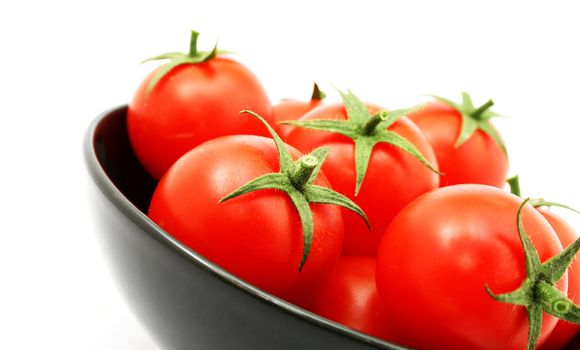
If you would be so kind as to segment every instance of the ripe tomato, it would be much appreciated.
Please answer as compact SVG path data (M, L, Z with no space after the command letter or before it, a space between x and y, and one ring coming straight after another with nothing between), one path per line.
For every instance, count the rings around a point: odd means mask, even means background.
M486 285L494 294L511 292L519 288L526 275L526 264L516 222L518 210L522 202L518 197L491 186L477 185L456 185L435 190L418 198L401 211L389 227L381 244L377 261L377 288L386 313L397 321L394 326L404 345L420 349L508 349L520 350L526 347L528 331L526 308L497 301L486 292ZM562 251L562 246L550 225L533 207L526 205L522 211L522 223L539 255L539 260L544 262ZM557 319L543 311L543 320L540 330L539 345L545 340L555 326ZM564 276L555 286L563 292L567 292L567 280Z
M372 226L371 232L359 218L344 210L345 232L345 241L343 254L354 255L375 255L382 236L390 222L401 209L414 198L438 186L439 176L408 153L390 144L379 143L374 146L368 162L368 167L358 195L354 196L357 179L357 172L355 164L355 144L352 139L337 133L296 127L288 136L288 143L305 152L322 145L328 146L331 150L327 159L323 166L323 170L336 191L340 192L358 204L368 216ZM432 164L436 164L435 156L431 147L419 129L408 119L403 117L390 126L388 130L401 136L413 144L424 157ZM338 103L319 106L302 117L299 122L319 120L347 120L347 112L344 104ZM371 115L376 113L382 109L374 105L365 105Z
M314 231L310 255L301 273L298 268L303 254L304 245L300 218L292 202L284 192L275 190L260 190L220 203L220 199L256 177L279 170L277 148L272 139L249 135L234 135L211 140L193 149L177 161L161 180L153 196L149 211L150 218L180 241L232 273L276 295L292 300L295 290L304 290L314 285L329 273L339 256L343 240L343 224L339 207L317 204L312 204ZM329 183L321 173L314 183L328 187ZM291 147L290 152L296 159L302 154Z
M154 86L149 92L151 82L167 65L162 66L147 76L138 88L129 106L127 120L130 140L137 157L152 176L159 179L170 166L182 155L195 146L207 140L225 135L240 134L268 135L264 128L249 118L240 118L239 113L241 109L251 109L272 122L271 105L264 89L254 74L240 63L228 58L201 53L194 50L193 58L200 56L207 60L196 63L185 62L169 70Z
M571 323L564 320L558 320L558 323L544 344L539 348L542 350L555 350L560 349L571 340L580 329L580 325ZM546 208L536 208L551 225L559 238L564 248L569 246L580 237L577 232L562 218ZM577 257L568 268L568 297L577 304L580 304L580 261Z
M307 302L302 306L311 311L329 319L357 330L387 340L392 341L396 338L390 329L388 319L383 313L377 293L375 279L376 259L369 256L342 256L320 289L314 291Z
M465 119L472 118L468 112L464 113L466 118L455 108L438 101L427 104L422 110L409 114L409 118L421 129L431 144L435 152L440 170L443 174L440 180L442 187L457 184L472 183L485 184L501 188L505 185L508 169L508 158L502 146L489 134L494 134L501 140L500 136L487 119L476 121L488 129L488 134L478 127L459 147L457 142L462 130L462 126L466 123Z
M321 91L316 83L315 83L310 101L303 101L291 99L285 99L273 106L273 115L275 120L296 120L298 119L308 112L321 104L326 95ZM279 135L284 140L286 140L287 136L294 127L290 125L277 124L275 128Z

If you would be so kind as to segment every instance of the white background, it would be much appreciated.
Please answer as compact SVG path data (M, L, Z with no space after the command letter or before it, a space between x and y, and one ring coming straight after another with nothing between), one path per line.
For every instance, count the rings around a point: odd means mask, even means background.
M496 111L511 117L497 122L510 150L512 172L521 174L524 194L544 197L580 207L579 164L580 136L580 7L573 1L438 1L423 2L415 1L272 1L261 5L256 1L188 1L183 4L171 1L123 3L103 0L91 2L69 1L4 1L0 6L0 157L1 215L0 274L0 349L157 349L126 308L111 280L96 242L87 196L88 178L82 159L82 138L89 123L100 111L129 101L138 83L156 64L138 64L143 59L166 51L187 50L190 29L201 31L200 46L209 49L218 38L221 48L231 50L261 78L273 101L286 97L308 99L313 81L319 81L334 101L337 97L330 84L353 90L362 99L395 109L426 100L424 94L436 94L459 100L460 91L469 91L477 104L493 97Z

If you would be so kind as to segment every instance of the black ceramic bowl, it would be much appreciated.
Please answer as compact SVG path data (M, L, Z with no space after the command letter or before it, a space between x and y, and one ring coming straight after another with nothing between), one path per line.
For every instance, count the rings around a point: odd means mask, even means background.
M210 349L294 350L299 349L404 349L353 330L292 305L247 283L219 267L177 241L151 221L145 214L156 183L144 170L136 159L129 144L126 126L126 107L119 107L105 112L94 121L88 132L84 146L87 167L95 185L91 188L92 201L100 226L98 230L116 278L130 307L161 348L175 350ZM580 336L578 336L569 349L580 349Z
M85 157L89 172L96 186L92 186L92 201L100 226L98 231L118 283L130 307L161 348L174 350L211 349L293 350L302 349L404 349L366 335L320 317L263 291L227 272L174 239L144 214L157 183L148 176L135 157L129 144L126 126L126 106L106 111L94 121L87 134L85 145Z

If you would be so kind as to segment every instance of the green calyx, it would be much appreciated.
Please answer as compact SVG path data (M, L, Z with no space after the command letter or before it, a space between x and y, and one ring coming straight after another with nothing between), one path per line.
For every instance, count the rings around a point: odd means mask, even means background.
M580 248L580 238L557 255L551 258L542 264L537 251L533 245L523 226L521 216L524 206L529 203L531 199L526 199L518 209L517 218L517 224L518 232L524 251L526 270L526 278L518 289L514 291L497 295L492 292L489 287L485 286L487 293L495 300L525 307L527 311L529 324L526 350L532 350L536 347L540 334L543 311L560 318L576 324L580 323L580 307L576 305L554 286L556 282L562 278Z
M365 104L350 91L346 93L338 90L341 96L347 112L347 120L319 120L297 121L291 120L279 122L283 124L341 134L352 139L355 144L355 158L356 178L355 195L358 195L363 182L374 146L380 143L387 143L399 148L408 153L436 173L441 174L420 152L413 144L398 134L387 129L400 118L422 107L418 106L412 108L389 111L382 110L373 116L371 116Z
M469 94L463 91L462 96L462 103L460 104L439 96L431 96L436 99L454 108L461 114L462 120L460 133L455 143L456 148L460 147L465 142L478 130L480 130L491 137L500 147L507 157L507 149L503 141L498 133L491 125L488 121L492 118L501 116L501 115L490 110L490 109L494 104L493 100L489 100L478 108L475 107Z
M294 161L284 143L270 125L260 116L251 111L246 110L239 112L249 114L264 124L272 136L277 147L279 159L279 172L267 174L252 180L219 200L220 203L227 201L244 194L259 190L272 189L283 191L288 195L298 212L302 225L304 244L303 255L299 267L300 272L307 260L312 244L314 228L312 212L309 203L331 204L341 206L360 215L370 229L370 225L368 219L360 207L346 197L330 189L313 184L329 151L329 147L321 147L314 150L310 153Z
M176 52L172 52L166 53L146 59L142 63L159 60L169 60L165 64L160 67L150 81L146 89L146 95L148 95L159 81L168 73L173 69L178 66L186 64L196 64L204 62L214 58L221 53L228 53L227 51L217 50L217 42L211 51L198 51L197 46L197 41L199 33L195 31L191 32L189 51L188 53Z

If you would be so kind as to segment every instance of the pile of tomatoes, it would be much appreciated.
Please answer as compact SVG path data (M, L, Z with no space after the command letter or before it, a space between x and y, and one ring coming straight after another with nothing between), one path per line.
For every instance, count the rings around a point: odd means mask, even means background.
M152 220L183 243L234 274L267 291L329 319L396 344L421 349L559 349L569 342L579 329L580 266L571 262L580 244L574 229L544 206L556 204L540 200L525 200L504 190L508 172L507 146L489 120L498 115L491 110L493 100L477 106L465 92L460 103L439 97L424 105L396 110L361 101L352 91L338 91L342 103L325 103L323 93L316 84L310 101L284 100L273 106L256 76L249 69L216 48L210 51L197 50L197 32L192 33L189 53L169 53L152 58L167 61L144 79L130 104L127 118L129 137L136 155L147 171L159 181L148 214ZM512 178L513 191L519 195L519 185Z

